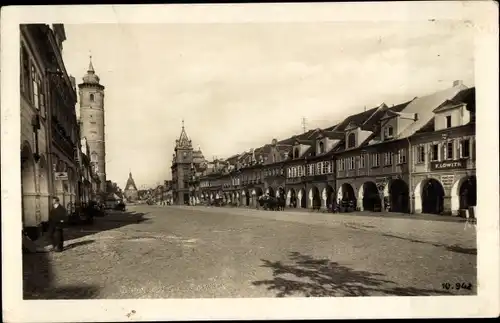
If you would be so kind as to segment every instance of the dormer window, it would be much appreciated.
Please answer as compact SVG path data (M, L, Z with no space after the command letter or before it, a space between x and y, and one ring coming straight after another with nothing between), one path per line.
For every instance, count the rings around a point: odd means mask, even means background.
M354 133L350 133L348 137L348 141L347 148L352 148L356 146L356 138Z
M299 158L299 148L295 148L294 151L293 157L295 158Z
M387 138L392 138L393 136L393 127L391 126L387 126L385 129L384 137Z
M324 145L324 144L321 140L319 143L319 149L318 153L321 154L325 152Z
M446 116L446 128L451 128L452 126L452 116L450 115L448 116Z

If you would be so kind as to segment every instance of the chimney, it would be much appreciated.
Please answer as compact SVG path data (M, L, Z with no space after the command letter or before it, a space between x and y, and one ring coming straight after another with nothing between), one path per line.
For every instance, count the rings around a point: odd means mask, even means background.
M463 81L461 80L455 80L453 83L453 87L454 87L458 86L463 85Z

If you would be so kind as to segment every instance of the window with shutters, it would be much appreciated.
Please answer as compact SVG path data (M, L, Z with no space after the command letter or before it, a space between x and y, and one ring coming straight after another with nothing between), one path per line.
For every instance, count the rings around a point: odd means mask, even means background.
M328 163L328 173L331 173L329 174L333 173L333 163L334 162L330 161Z
M344 171L345 169L345 159L340 159L338 162L338 167L339 171Z
M469 158L470 156L470 140L468 139L463 139L460 144L460 157L463 158Z
M449 141L451 142L447 142L445 147L446 151L445 157L448 161L449 160L453 159L453 142Z
M21 89L22 93L26 95L26 96L31 102L31 96L29 95L30 91L30 69L29 56L27 51L24 45L22 45L21 48L21 65L22 63L21 69L22 67L21 76Z
M364 154L362 155L360 155L359 158L359 167L360 169L365 168L365 158L366 158Z
M38 110L40 109L39 102L39 93L38 80L39 78L34 66L32 64L31 66L32 86L32 100L34 107Z
M46 114L45 95L44 88L43 84L44 84L41 78L39 78L38 81L39 100L40 108L40 113L43 118L46 118Z
M322 172L323 174L327 174L331 172L329 170L330 162L328 161L324 161L326 162L323 162L322 168Z
M384 164L385 166L392 165L393 153L391 152L385 152L384 155Z
M417 147L417 163L425 163L425 146L422 145Z
M322 162L318 162L317 164L316 162L316 168L315 173L316 175L320 175L322 171Z
M298 177L302 177L304 172L304 167L302 166L298 166Z
M372 167L379 167L380 165L380 155L379 153L375 153L373 154L372 155Z
M431 147L431 161L438 161L439 159L439 148L438 144L433 144Z
M398 152L398 164L405 164L406 162L406 150L404 149L400 149Z

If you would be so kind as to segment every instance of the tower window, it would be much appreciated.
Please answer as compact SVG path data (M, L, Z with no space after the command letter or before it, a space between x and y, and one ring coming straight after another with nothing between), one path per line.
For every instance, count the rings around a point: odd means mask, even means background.
M91 93L90 96L90 101L93 102L94 102L94 94Z

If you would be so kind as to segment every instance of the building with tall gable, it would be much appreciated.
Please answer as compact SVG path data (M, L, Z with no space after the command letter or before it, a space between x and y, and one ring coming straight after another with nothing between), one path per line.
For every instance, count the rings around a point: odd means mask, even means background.
M130 171L129 173L129 177L127 180L123 194L127 200L127 201L132 202L136 202L138 199L138 190L134 180Z
M188 204L193 205L199 203L199 192L200 188L197 179L206 168L207 167L207 163L200 148L196 150L193 148L192 143L187 134L184 125L184 121L182 121L182 126L179 138L176 140L172 160L171 170L172 176L172 194L173 204L183 205Z

